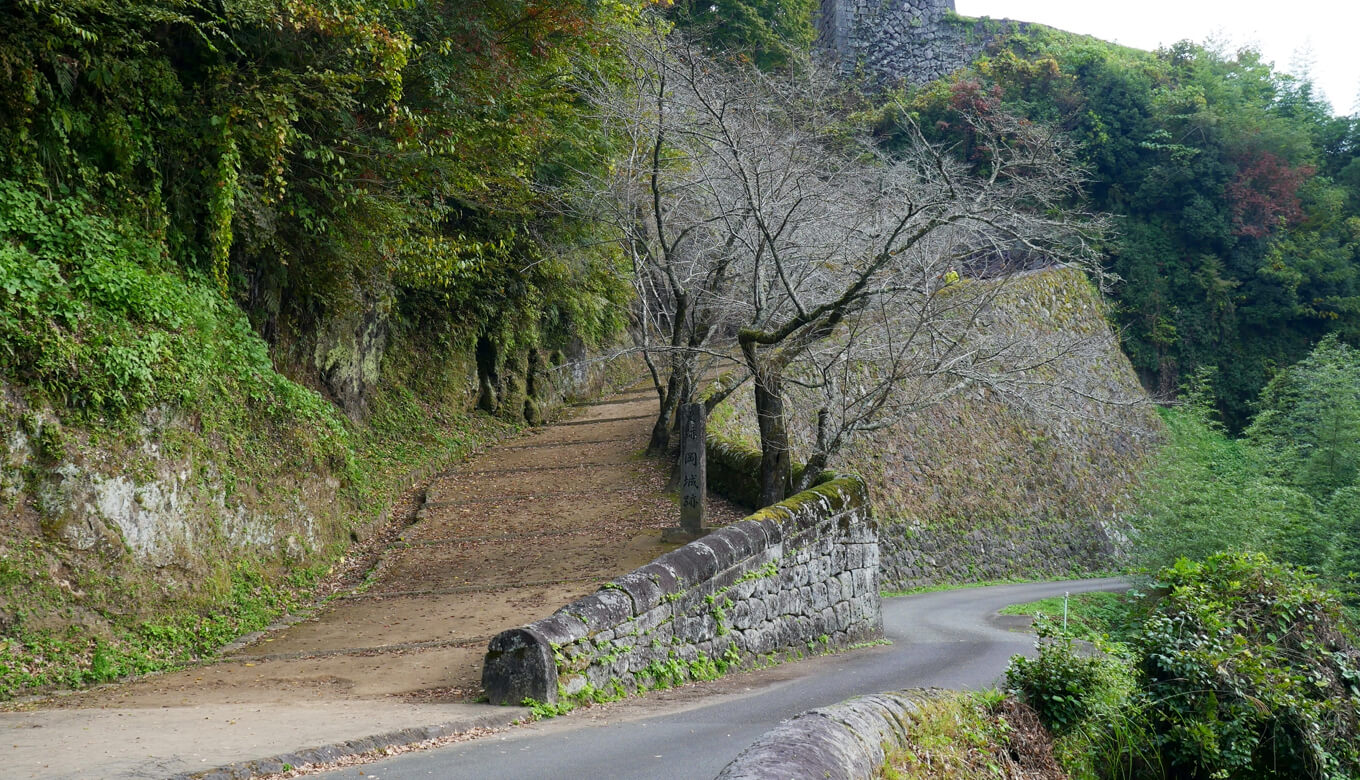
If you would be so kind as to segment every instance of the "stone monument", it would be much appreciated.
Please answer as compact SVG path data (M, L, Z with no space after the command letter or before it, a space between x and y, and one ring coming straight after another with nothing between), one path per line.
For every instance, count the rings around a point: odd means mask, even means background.
M678 468L680 505L680 527L663 530L662 541L684 543L700 537L712 529L705 527L706 513L706 410L703 403L684 404L680 409L681 427L681 437Z

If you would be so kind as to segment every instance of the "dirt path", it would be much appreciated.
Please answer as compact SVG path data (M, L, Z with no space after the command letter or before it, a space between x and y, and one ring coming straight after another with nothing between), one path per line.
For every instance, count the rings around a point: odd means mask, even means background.
M212 664L60 698L54 705L67 708L121 708L296 703L362 699L427 703L470 701L480 696L481 662L488 640L499 631L535 620L672 548L660 543L660 528L677 523L675 502L663 493L666 474L660 463L642 456L656 407L655 393L635 389L602 401L571 408L564 419L498 445L432 480L415 521L383 551L363 586L338 598L310 618L274 632ZM717 500L709 512L717 525L736 519L744 513Z

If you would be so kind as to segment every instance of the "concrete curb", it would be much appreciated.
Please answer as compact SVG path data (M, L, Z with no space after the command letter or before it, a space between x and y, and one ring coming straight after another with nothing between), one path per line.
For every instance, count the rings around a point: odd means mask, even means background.
M779 780L787 778L821 778L825 780L862 780L875 777L885 762L885 748L900 747L913 727L921 705L945 693L934 689L908 689L853 698L837 704L804 712L768 732L743 751L719 773L716 780Z
M329 763L345 758L384 748L398 747L441 738L480 728L499 728L509 726L529 717L529 709L521 707L499 707L484 715L423 727L413 727L371 736L308 748L258 759L237 762L210 769L172 775L165 780L247 780L263 775L280 773L306 764Z

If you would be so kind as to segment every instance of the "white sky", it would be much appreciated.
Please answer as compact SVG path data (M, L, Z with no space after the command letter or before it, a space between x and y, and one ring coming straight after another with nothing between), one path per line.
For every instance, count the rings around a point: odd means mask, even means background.
M1356 104L1360 93L1360 3L1356 0L1295 0L1287 3L1256 0L1150 0L1114 2L1107 0L956 0L958 14L969 16L986 16L1035 22L1148 50L1188 39L1202 44L1210 38L1227 42L1229 52L1249 44L1261 51L1264 59L1275 63L1277 70L1296 74L1297 52L1312 49L1312 80L1333 106L1335 114L1349 114L1360 109Z

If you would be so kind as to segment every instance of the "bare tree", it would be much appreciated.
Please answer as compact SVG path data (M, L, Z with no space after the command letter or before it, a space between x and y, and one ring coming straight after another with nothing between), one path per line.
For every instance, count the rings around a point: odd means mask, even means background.
M1036 399L1035 387L1052 385L1055 361L1093 346L1078 338L1048 344L1009 338L989 326L997 299L1017 275L1041 266L1075 265L1098 273L1091 241L1104 228L1101 220L1076 210L1082 177L1060 135L981 104L961 109L979 159L962 161L947 148L930 143L907 121L907 151L889 157L846 121L835 81L811 65L773 78L752 68L715 64L676 37L658 36L635 50L635 71L624 90L603 91L596 105L627 141L607 189L612 223L633 263L638 294L636 332L662 398L659 430L713 360L737 360L752 381L762 449L762 500L770 504L810 482L854 435L975 386ZM807 466L797 484L792 479L791 400L808 415Z
M974 170L914 132L915 141L899 159L880 159L860 175L859 209L867 218L858 229L857 261L821 284L785 289L788 299L762 327L743 330L741 343L765 350L765 366L784 371L801 408L815 418L805 445L807 467L793 489L803 489L855 433L872 430L963 391L983 388L1058 412L1083 392L1064 383L1068 375L1054 367L1110 348L1110 331L1037 341L1016 336L1016 328L999 327L997 303L1018 277L1037 268L1071 264L1099 274L1092 240L1104 228L1101 220L1066 207L1079 197L1080 178L1059 138L1043 129L1002 115L969 114L967 120L989 157ZM778 472L765 478L766 498L775 497L783 477ZM1129 399L1107 398L1106 403L1126 403Z
M607 173L585 207L612 231L630 264L635 292L631 332L651 374L661 405L648 448L653 452L665 451L678 406L692 399L701 378L724 362L735 366L731 343L733 265L740 255L730 227L745 218L731 209L742 207L719 193L724 184L704 137L712 132L711 117L697 88L715 69L684 37L655 30L646 38L626 42L625 71L585 75L585 93L599 111L599 118L617 143ZM707 398L710 408L741 384L740 377Z

